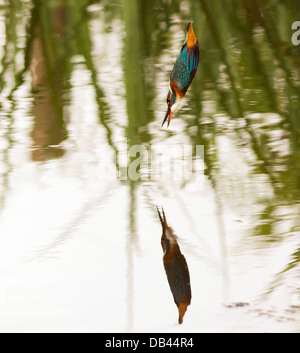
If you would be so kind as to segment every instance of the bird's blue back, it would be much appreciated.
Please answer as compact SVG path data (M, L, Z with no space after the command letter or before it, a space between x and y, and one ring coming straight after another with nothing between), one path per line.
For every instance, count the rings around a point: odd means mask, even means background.
M178 56L171 73L170 80L176 82L177 86L180 91L185 93L192 81L195 75L198 66L199 58L199 50L198 41L192 48L188 48L185 42Z

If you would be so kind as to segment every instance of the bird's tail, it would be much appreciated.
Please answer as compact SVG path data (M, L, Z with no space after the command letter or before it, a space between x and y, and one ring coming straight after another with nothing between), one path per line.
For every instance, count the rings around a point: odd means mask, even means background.
M187 310L187 304L185 303L179 303L178 308L179 313L179 317L178 321L180 325L181 324L183 323L183 318L185 314L185 313Z
M183 303L179 303L178 308L179 315L178 322L180 324L184 323L183 322L183 319L184 315L187 310L187 304Z
M186 43L188 48L189 48L195 45L197 41L197 39L194 32L193 27L191 22L190 21L187 28L187 32Z

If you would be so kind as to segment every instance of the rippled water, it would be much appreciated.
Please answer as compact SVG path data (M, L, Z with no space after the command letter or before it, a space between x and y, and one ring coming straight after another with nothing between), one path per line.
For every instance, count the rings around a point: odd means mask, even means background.
M292 44L292 23L300 18L299 1L226 1L226 6L220 1L150 1L124 0L66 2L58 0L7 1L0 0L0 331L34 331L163 332L194 332L211 331L234 332L299 332L300 280L299 276L300 144L300 47ZM177 325L177 310L169 289L162 262L161 227L155 206L163 206L170 224L178 235L178 241L189 266L193 300L182 325ZM169 75L184 40L186 26L191 20L200 44L200 62L197 74L186 96L185 104L173 119L169 130L162 129L161 124L165 114ZM134 163L139 155L126 152L137 145L143 153L143 164L137 169ZM189 156L194 168L193 172L183 161ZM130 166L138 180L129 177ZM195 156L196 146L201 146L201 153Z

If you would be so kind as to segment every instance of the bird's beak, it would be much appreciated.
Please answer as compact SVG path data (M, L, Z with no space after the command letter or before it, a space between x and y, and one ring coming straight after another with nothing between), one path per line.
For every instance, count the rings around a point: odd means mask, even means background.
M162 216L157 206L157 210L160 220L161 224L164 230L168 227L168 226L165 214L163 207L162 210L163 214Z
M165 116L164 120L162 124L162 128L167 120L168 120L168 123L167 128L169 128L170 123L172 119L172 116L173 112L171 110L171 106L168 106L168 109Z

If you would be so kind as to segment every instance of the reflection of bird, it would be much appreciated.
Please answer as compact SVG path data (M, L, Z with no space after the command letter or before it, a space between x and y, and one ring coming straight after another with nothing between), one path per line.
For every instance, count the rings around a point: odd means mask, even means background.
M172 118L173 113L177 111L180 107L180 101L185 95L196 73L199 61L199 45L197 40L191 23L189 23L187 28L187 32L186 36L185 41L175 63L172 71L170 77L169 89L168 93L167 98L168 109L163 122L162 127L168 119L168 128Z
M188 306L191 302L191 292L190 279L188 267L185 258L181 252L175 236L173 230L168 226L165 214L163 209L163 218L157 207L158 214L162 225L163 233L161 238L161 242L164 253L163 258L164 266L171 291L173 295L174 300L178 308L179 314L179 324L183 323L183 318Z

